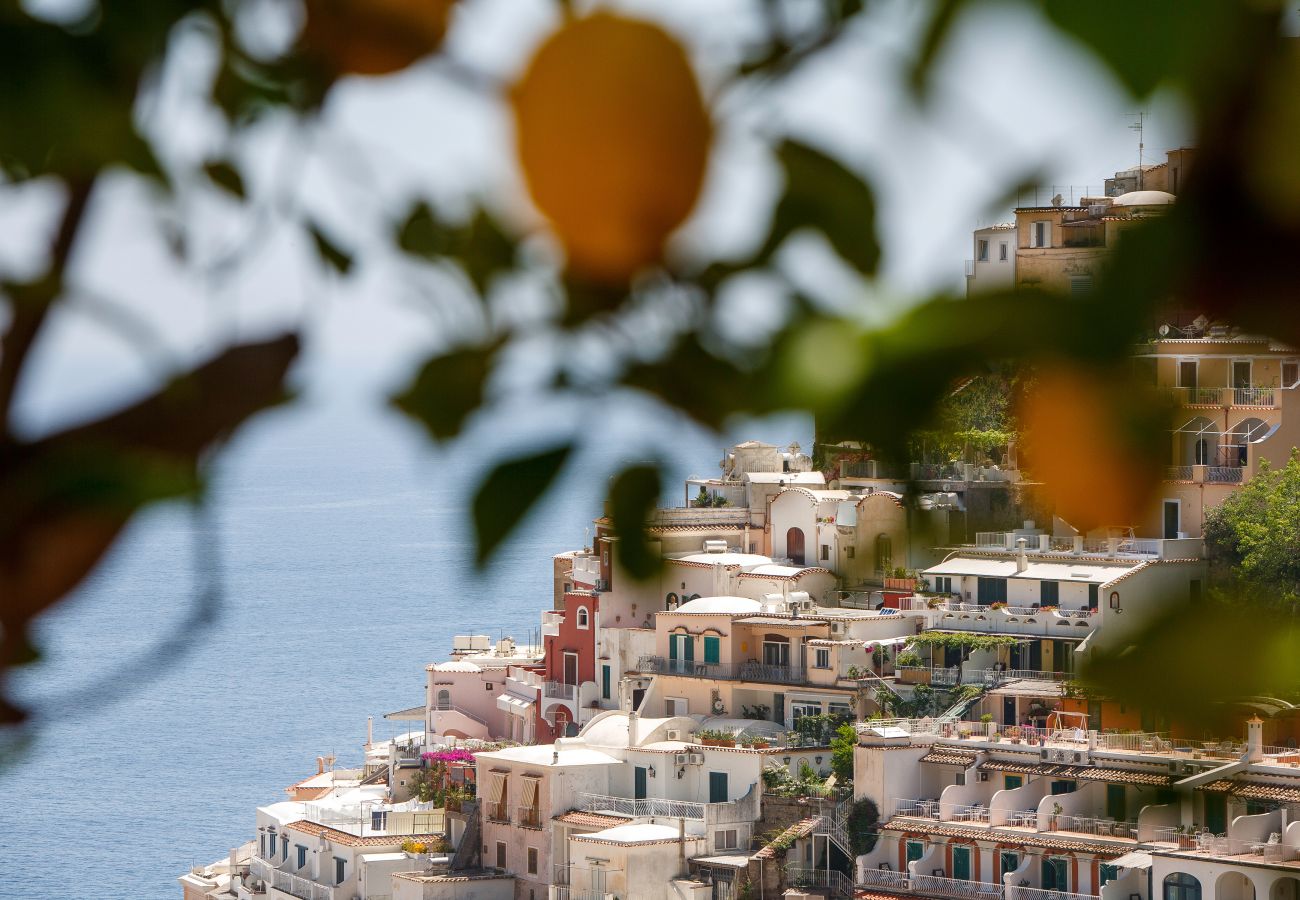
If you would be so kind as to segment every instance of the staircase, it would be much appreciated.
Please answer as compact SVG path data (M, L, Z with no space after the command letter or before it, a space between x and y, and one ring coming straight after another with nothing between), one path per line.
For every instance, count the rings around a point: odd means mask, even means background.
M451 861L451 871L455 872L476 867L481 844L480 831L481 814L479 802L466 799L462 803L461 811L466 818L466 827L455 853Z
M947 710L940 714L940 718L948 718L959 719L984 696L985 689L981 689L979 693L959 701Z
M832 843L840 849L850 860L854 859L848 828L848 818L852 809L853 801L851 797L838 802L831 812L819 816L816 833L826 835Z

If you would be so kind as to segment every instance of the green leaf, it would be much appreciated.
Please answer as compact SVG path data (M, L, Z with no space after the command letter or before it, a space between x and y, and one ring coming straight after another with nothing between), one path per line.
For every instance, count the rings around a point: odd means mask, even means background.
M432 260L446 253L449 248L442 225L436 218L431 207L425 201L418 201L413 206L406 218L397 228L397 243L402 250L413 255Z
M211 182L228 193L242 200L246 198L246 190L242 175L232 163L226 160L212 160L204 164L203 170Z
M658 574L662 561L662 555L651 548L648 542L645 526L660 496L662 485L660 469L657 465L643 464L626 468L616 478L610 490L610 513L614 534L619 539L618 553L621 566L636 580L645 581Z
M770 236L759 254L760 261L769 258L791 233L806 228L821 231L838 254L863 275L875 273L881 253L876 231L876 210L873 192L867 183L836 160L807 145L787 140L778 147L777 154L786 176L786 189L777 207Z
M424 425L434 440L444 440L457 434L468 416L482 405L486 381L491 371L495 356L501 345L495 343L488 346L461 349L433 357L426 362L409 386L392 399L395 406Z
M923 101L927 98L930 85L930 76L935 62L946 43L959 13L967 0L937 0L923 34L916 58L911 65L908 75L909 86L916 98Z
M464 231L464 238L460 249L459 262L480 295L486 295L493 279L500 272L514 266L517 245L505 233L493 217L480 207Z
M307 228L312 238L317 252L322 261L339 274L346 276L352 268L353 262L352 256L341 249L326 236L315 223L308 223Z
M476 535L476 562L481 568L554 482L574 449L570 443L557 448L533 455L516 458L497 465L484 479L473 498L472 509Z

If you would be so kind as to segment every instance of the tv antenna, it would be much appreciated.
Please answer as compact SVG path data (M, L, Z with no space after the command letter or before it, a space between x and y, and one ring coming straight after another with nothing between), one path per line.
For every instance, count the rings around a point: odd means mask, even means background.
M1137 121L1129 125L1128 128L1136 132L1138 137L1138 150L1137 189L1142 191L1143 187L1143 162L1144 140L1144 126L1145 112L1138 112L1136 115Z

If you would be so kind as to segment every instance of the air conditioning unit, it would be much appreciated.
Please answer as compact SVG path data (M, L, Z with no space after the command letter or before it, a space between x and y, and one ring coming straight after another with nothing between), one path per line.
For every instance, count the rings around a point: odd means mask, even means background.
M703 765L705 761L704 753L692 752L687 754L687 763L693 765Z
M1074 759L1074 762L1079 763L1083 762L1083 754L1079 751L1075 751L1073 755Z
M989 779L989 773L986 771L979 771L979 782L987 782Z
M681 739L681 735L680 730L673 729L666 732L667 740L677 741Z
M690 754L686 753L678 753L674 755L674 765L681 766L687 765L689 762L689 758Z
M833 622L831 625L831 634L841 634L843 630L843 624L838 622Z

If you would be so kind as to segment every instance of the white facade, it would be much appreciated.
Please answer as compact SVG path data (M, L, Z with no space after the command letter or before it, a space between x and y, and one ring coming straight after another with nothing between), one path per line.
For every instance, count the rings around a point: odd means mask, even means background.
M973 234L972 257L967 262L967 295L1012 289L1015 282L1016 235L1015 224L999 224L976 229Z

